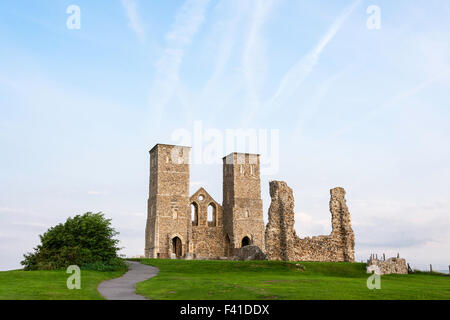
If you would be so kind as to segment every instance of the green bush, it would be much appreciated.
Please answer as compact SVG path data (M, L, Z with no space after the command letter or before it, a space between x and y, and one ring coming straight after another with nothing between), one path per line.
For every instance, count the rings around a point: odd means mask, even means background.
M85 270L100 271L126 271L128 267L124 260L120 258L115 258L108 261L96 261L98 262L84 264L84 265L80 268Z
M111 220L105 218L101 212L97 213L88 212L82 215L78 215L73 218L68 218L64 224L59 224L51 228L40 237L41 244L34 248L34 252L25 254L24 259L21 263L25 270L46 270L66 268L70 265L76 265L80 266L91 265L97 263L107 266L123 266L125 262L119 263L117 253L120 248L116 247L119 241L113 238L118 234L111 226Z

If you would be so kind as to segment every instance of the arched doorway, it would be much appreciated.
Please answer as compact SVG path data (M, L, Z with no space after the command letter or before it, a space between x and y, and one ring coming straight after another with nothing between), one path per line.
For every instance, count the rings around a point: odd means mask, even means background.
M172 240L172 251L176 256L177 257L181 257L182 255L182 242L180 238L178 237L174 237Z
M241 247L243 247L251 244L251 242L249 238L250 237L245 236L242 240L242 243Z

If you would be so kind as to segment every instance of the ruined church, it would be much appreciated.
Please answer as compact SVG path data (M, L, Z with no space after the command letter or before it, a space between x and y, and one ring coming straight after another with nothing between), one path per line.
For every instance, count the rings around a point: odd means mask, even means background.
M220 205L202 186L193 194L189 195L190 173L190 147L162 144L157 144L150 151L150 175L148 209L145 237L145 256L149 258L168 258L203 259L230 258L236 255L243 246L254 245L260 248L270 260L354 261L354 237L349 214L345 201L345 191L341 188L331 189L330 209L332 216L332 231L331 235L300 239L295 233L294 226L294 202L292 192L285 182L275 181L270 182L270 192L272 200L269 211L269 221L265 229L263 218L263 209L261 195L260 170L260 155L244 153L232 153L223 158L223 201Z

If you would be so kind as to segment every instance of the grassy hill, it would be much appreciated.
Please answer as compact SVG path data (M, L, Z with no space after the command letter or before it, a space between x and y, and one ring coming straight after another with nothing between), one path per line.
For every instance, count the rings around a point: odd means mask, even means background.
M346 299L443 299L450 300L450 276L444 275L423 273L408 275L395 275L383 276L381 280L381 290L369 290L366 286L367 276L364 263L332 263L300 262L304 269L297 267L296 263L273 261L193 261L177 260L133 259L160 268L160 273L156 277L137 284L137 293L153 299L187 299L191 300L214 299ZM102 280L120 277L124 272L105 272L81 270L81 290L67 290L66 281L69 276L64 270L50 271L28 271L16 270L0 272L0 299L31 299L35 300L74 299L103 299L96 290Z
M67 274L65 270L43 271L31 271L15 270L0 272L0 300L91 300L104 299L97 291L98 285L104 280L115 278L121 276L124 272L119 271L111 272L104 272L85 270L81 270L81 290L71 290L67 289L66 281L70 274Z
M137 293L152 299L268 299L445 299L450 300L450 279L449 275L431 274L389 275L381 277L381 290L368 290L366 283L368 275L365 270L365 264L359 263L336 263L300 262L304 270L292 262L270 261L196 261L145 259L135 259L143 263L160 268L158 276L137 284Z

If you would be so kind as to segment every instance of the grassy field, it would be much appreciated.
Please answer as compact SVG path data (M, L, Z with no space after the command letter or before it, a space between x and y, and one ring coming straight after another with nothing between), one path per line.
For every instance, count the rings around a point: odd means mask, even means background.
M8 271L0 272L0 300L96 300L104 298L97 292L98 285L104 280L115 278L121 276L124 272L119 271L111 272L101 272L97 271L81 270L81 290L68 290L66 283L67 279L70 275L63 270L49 271L30 271L16 270L14 271Z
M272 261L200 261L141 259L135 259L143 263L160 268L158 276L137 284L137 293L152 299L254 299L445 299L450 300L450 277L446 275L432 274L388 275L381 278L381 290L369 290L365 284L369 275L365 273L365 264L359 263L328 263L306 262L300 263L305 267L304 271L300 270L295 263Z

